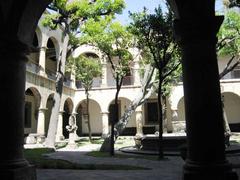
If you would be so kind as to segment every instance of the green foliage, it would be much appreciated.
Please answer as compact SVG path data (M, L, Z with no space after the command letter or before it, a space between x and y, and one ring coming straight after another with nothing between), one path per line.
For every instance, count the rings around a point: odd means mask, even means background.
M117 77L121 78L125 76L129 71L129 65L133 58L131 54L128 50L131 46L132 38L131 34L127 31L126 27L122 26L119 22L113 22L113 16L103 17L98 19L97 22L94 18L88 20L81 29L82 33L80 40L81 44L90 44L95 46L99 48L104 54L107 58L111 64L112 70L113 70L115 79Z
M218 34L218 40L219 38L218 47L218 54L223 56L228 55L234 56L239 55L240 55L240 15L238 12L231 10L230 10L226 13L224 21L222 25Z
M85 22L89 19L97 20L103 16L113 16L116 14L120 14L125 7L125 0L96 0L92 1L86 0L70 0L72 1L64 0L55 0L47 7L48 13L44 13L44 17L42 21L43 26L48 27L55 30L59 26L64 29L64 34L69 36L70 38L69 44L76 48L76 44L79 44L75 35L80 34L79 27Z
M145 65L150 63L151 64L158 69L159 76L156 76L162 78L162 82L163 88L162 89L164 93L169 93L169 87L171 83L177 82L181 73L181 66L179 66L180 60L180 51L178 46L174 41L172 24L173 22L173 15L170 9L164 14L160 6L155 9L155 14L148 14L146 7L142 12L138 13L130 13L130 17L131 17L133 21L129 27L129 30L135 35L137 44L140 49L142 49L142 57L141 66L143 67L143 71Z
M87 57L83 55L80 56L76 58L70 58L67 67L67 71L72 71L74 74L75 72L76 80L80 80L86 90L90 90L92 86L93 80L93 79L102 75L102 67L100 62L99 59L95 58Z

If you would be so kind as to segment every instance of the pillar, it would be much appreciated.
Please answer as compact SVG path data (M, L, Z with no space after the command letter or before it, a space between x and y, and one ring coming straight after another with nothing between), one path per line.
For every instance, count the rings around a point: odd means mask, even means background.
M59 111L58 120L57 130L56 137L56 142L58 142L62 140L64 140L63 132L63 128L66 128L64 127L63 126L63 115L64 111Z
M178 110L176 109L171 110L172 113L171 114L171 119L173 128L173 132L178 132L179 131L178 124L179 121L178 116Z
M136 116L136 137L140 137L139 138L143 136L143 123L142 110L142 106L141 106L137 107L137 108L135 112Z
M102 137L104 138L108 136L109 132L109 115L108 117L109 113L110 112L102 112L102 129L103 127L102 132Z
M166 106L167 110L166 108L166 123L167 133L172 133L173 131L172 116L171 106L168 100L166 104L167 108Z
M37 134L44 135L45 135L45 115L47 108L39 108L38 116L37 129Z
M45 70L46 56L46 49L48 48L44 47L41 47L40 50L39 60L40 70L40 75L45 76L46 75Z
M141 84L140 79L139 68L140 70L139 63L138 61L134 61L133 70L134 84L136 86L142 85Z
M10 40L11 36L7 36L6 39L4 37L0 37L0 57L1 63L0 74L1 90L0 97L1 115L6 115L7 118L2 120L1 123L2 131L0 131L0 136L6 138L2 138L1 141L3 148L1 148L0 165L0 179L9 180L32 180L36 179L36 172L34 168L29 165L28 161L24 158L23 154L24 126L24 111L25 87L26 65L27 58L26 57L28 47L15 38L11 39Z
M71 73L70 77L71 83L71 88L74 88L75 90L76 86L76 78L74 73Z
M216 35L224 17L216 17L214 9L214 1L203 0L194 2L188 1L183 3L182 1L176 1L179 9L179 19L175 21L174 26L177 37L179 39L183 54L182 55L183 76L184 94L186 118L187 142L187 158L183 170L183 180L211 180L215 179L222 180L238 180L236 173L232 171L230 164L226 159L225 152L223 118L220 90L218 67L216 53L216 44L217 40Z
M108 86L107 85L107 63L103 63L102 66L102 82L101 86L104 87Z

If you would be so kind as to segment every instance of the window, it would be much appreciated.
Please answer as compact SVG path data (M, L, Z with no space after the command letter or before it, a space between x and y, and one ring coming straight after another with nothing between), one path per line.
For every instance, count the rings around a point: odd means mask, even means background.
M25 112L24 127L27 128L31 128L31 117L32 113L31 115L32 111L32 103L30 102L25 102Z
M156 100L149 100L145 105L145 123L148 124L157 124L158 122L158 105Z

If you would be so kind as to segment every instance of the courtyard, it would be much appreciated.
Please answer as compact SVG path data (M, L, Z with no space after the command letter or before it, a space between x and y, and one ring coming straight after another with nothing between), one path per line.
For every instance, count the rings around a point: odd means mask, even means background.
M133 179L140 180L147 180L145 179L154 180L160 179L167 180L180 180L181 178L182 166L184 165L184 161L178 153L174 153L170 156L166 155L164 160L159 161L157 155L149 155L149 152L142 152L141 154L131 153L122 153L121 148L135 146L134 138L131 136L120 136L116 142L115 149L116 152L114 157L110 157L109 153L104 153L98 152L103 141L100 137L94 137L94 140L91 144L88 140L88 137L83 137L77 142L78 146L77 148L73 149L66 147L67 141L60 142L55 151L50 151L47 153L42 155L44 159L51 159L54 161L62 160L79 165L78 168L59 166L55 169L47 167L37 168L37 178L40 180L53 180L57 179L66 180L73 180L82 179L91 180L96 179L111 180L116 179L129 180ZM240 175L240 133L233 133L230 139L231 146L227 148L227 158L232 165L234 170ZM42 145L25 145L25 149L34 151L38 148L42 148Z

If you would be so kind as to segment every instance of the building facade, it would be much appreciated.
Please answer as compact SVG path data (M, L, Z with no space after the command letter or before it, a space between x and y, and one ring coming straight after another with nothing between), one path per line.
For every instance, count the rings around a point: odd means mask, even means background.
M37 50L28 56L27 70L26 75L25 102L25 112L24 133L26 137L26 143L37 143L39 134L42 138L47 135L53 101L53 95L55 91L55 85L58 56L63 46L61 39L61 29L51 30L39 25L36 31L32 45ZM93 135L104 136L109 133L110 127L110 122L113 117L113 106L116 89L115 84L110 65L98 49L91 46L81 46L75 50L73 56L78 56L83 55L95 57L100 59L102 66L102 76L94 79L92 90L90 92L90 119ZM58 125L56 140L60 141L68 137L68 133L66 129L70 115L75 115L77 126L77 136L84 136L88 134L86 115L86 99L84 90L80 82L75 80L74 74L69 73L65 73L64 87L59 114ZM233 131L240 131L240 104L240 68L237 67L234 71L225 76L221 81L221 90L227 119ZM152 97L148 99L144 105L139 106L131 118L123 134L126 135L134 135L153 134L158 130L157 113L157 102L156 95L152 95ZM184 97L182 82L173 87L171 94L167 99L166 115L164 119L164 132L185 132L185 126ZM139 72L139 66L140 54L137 49L129 49L134 58L129 75L124 79L122 88L119 95L119 117L123 114L125 110L141 90L141 80ZM227 63L228 57L219 58L219 71L221 72Z

